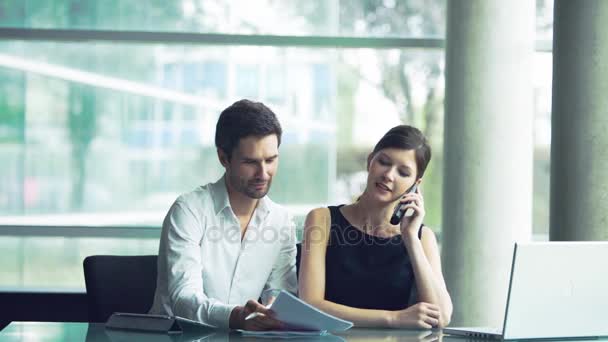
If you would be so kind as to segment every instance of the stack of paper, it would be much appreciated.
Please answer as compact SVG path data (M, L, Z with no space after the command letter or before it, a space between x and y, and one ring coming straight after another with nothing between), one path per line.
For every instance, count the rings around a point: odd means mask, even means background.
M328 314L308 304L286 291L282 290L272 304L268 306L275 314L275 318L285 324L287 329L283 331L268 331L262 332L242 331L244 334L253 336L282 337L315 336L319 336L326 335L328 331L345 331L353 326L352 322L347 321Z

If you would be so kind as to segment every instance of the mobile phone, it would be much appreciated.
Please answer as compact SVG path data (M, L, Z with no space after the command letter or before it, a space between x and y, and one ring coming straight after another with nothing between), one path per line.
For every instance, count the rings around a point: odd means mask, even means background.
M402 203L398 203L395 207L393 214L390 220L390 223L394 225L399 224L402 219L404 215L406 210L404 207L412 202L410 201ZM417 183L414 183L403 195L411 193L416 192L417 188Z

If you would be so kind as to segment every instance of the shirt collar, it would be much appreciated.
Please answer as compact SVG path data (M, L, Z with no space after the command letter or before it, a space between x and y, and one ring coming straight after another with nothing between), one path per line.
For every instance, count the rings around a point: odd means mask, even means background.
M214 205L214 210L217 216L218 215L227 208L231 208L225 180L226 176L225 173L219 180L211 184L212 191L213 195L212 198ZM264 217L268 214L270 210L270 206L269 199L265 196L259 200L258 203L255 214Z
M266 195L258 201L256 211L260 211L259 212L260 217L265 218L268 213L269 213L270 209L269 200L267 195Z
M212 194L212 200L214 204L214 210L217 215L225 209L225 208L230 207L230 204L226 186L225 179L225 173L219 180L211 184Z

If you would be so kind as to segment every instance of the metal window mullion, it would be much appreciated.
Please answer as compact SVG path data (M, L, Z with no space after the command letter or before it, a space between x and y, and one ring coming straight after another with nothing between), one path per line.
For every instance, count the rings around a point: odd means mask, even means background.
M157 227L108 226L104 227L98 226L46 226L24 225L0 225L0 236L37 237L57 237L80 238L90 238L94 237L113 238L146 238L159 239L161 228Z
M48 29L8 28L0 28L0 39L8 40L68 42L104 42L179 45L240 45L290 47L341 48L374 48L379 49L402 48L420 48L441 49L444 45L444 38L413 38L367 37L316 36L249 35L205 33L164 32L142 31L90 30L74 29Z
M444 49L446 39L438 37L413 38L321 36L294 36L203 33L136 31L99 30L65 29L41 29L0 27L0 39L11 40L55 42L102 42L180 45L238 45L292 47L328 48L370 48L381 49L404 48ZM552 40L537 40L535 46L536 52L552 52Z

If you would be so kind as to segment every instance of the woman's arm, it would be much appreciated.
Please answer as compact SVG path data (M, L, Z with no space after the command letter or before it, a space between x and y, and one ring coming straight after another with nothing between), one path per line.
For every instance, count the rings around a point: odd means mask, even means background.
M300 298L312 305L328 313L353 322L357 326L388 326L389 315L388 311L378 310L358 309L338 304L325 300L325 264L326 250L329 238L330 228L330 214L328 208L318 208L310 212L306 217L299 278L299 294Z
M437 325L438 309L433 305L421 303L405 310L395 311L364 309L355 308L335 303L325 300L325 264L326 252L330 231L330 214L328 208L319 208L310 212L306 218L299 278L299 295L301 299L327 313L352 322L359 327L419 327L428 328Z
M403 240L405 244L412 263L413 270L415 275L419 301L438 305L440 309L439 327L444 327L449 324L451 317L453 308L451 299L446 286L442 272L439 251L435 235L431 229L423 227L422 237L405 235Z

